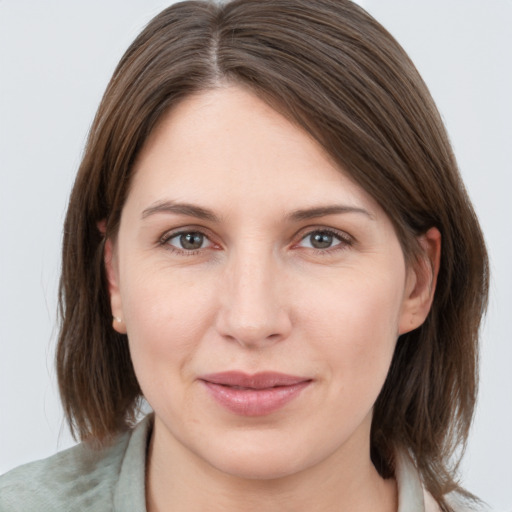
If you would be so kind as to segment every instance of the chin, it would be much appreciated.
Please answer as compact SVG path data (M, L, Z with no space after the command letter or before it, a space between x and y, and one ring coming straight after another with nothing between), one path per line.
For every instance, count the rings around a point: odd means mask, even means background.
M216 468L223 473L229 476L245 480L255 480L266 481L282 479L298 473L303 470L305 465L279 457L272 457L265 454L253 455L249 457L241 456L236 456L232 455L216 464Z
M247 480L275 480L285 478L300 473L317 464L323 458L318 452L306 451L304 442L294 443L290 438L286 444L280 436L276 439L271 439L267 436L263 436L259 439L255 432L251 433L252 440L239 441L238 443L232 443L228 446L216 445L214 451L204 451L202 455L207 463L226 475Z

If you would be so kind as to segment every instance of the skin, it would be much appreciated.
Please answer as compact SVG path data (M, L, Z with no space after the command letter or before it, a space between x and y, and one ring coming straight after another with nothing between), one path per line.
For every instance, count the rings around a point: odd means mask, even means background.
M186 98L163 118L146 142L136 162L134 179L122 215L117 239L107 241L105 259L116 331L127 333L134 367L144 395L156 413L148 458L147 499L148 511L254 511L392 511L397 509L395 481L381 479L370 461L369 448L372 408L385 379L398 335L418 327L425 319L431 303L439 261L440 235L434 228L420 239L426 260L408 268L391 221L377 203L334 164L314 140L251 93L239 87L225 86ZM264 416L248 417L232 413L213 400L199 379L200 375L236 369L250 374L269 370L310 378L311 384L282 409ZM200 233L195 251L183 247L183 233ZM175 205L186 204L207 210L213 217L204 218L196 210ZM310 210L342 205L343 209L332 213ZM325 245L319 248L312 235L320 236ZM309 216L292 214L309 210Z

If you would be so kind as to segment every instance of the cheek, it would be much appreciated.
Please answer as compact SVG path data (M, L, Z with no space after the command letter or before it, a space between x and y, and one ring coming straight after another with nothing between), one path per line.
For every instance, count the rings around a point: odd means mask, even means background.
M388 335L397 336L399 319L402 306L404 289L404 272L394 272L389 269L381 270L377 268L373 272L352 271L342 272L332 279L328 279L318 282L313 287L306 280L303 285L304 290L296 292L297 297L308 297L302 304L304 314L310 322L318 321L317 329L338 329L340 336L368 336L377 340Z
M174 371L182 371L186 364L193 356L205 334L212 324L215 311L214 285L203 279L199 279L191 272L176 272L172 273L168 270L156 267L150 268L140 268L139 272L132 270L137 267L131 264L129 277L124 279L124 285L121 293L132 359L137 374L140 379L147 375L153 379L172 378L173 372L157 372L158 368L165 366L168 370L171 365Z
M356 278L338 279L336 285L316 291L304 306L306 320L307 338L317 340L316 349L321 359L328 362L333 380L337 382L337 393L342 388L349 387L357 393L366 389L371 393L378 392L386 376L393 354L398 334L398 325L402 301L403 285L400 275L395 279L382 278L380 274L358 274Z

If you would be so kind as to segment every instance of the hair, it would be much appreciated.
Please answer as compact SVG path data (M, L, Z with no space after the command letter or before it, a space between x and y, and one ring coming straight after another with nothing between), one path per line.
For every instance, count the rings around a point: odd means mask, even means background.
M426 487L445 511L451 510L444 497L451 491L465 492L456 482L456 470L466 443L477 393L478 330L487 303L488 263L482 233L460 177L445 129L427 88L404 50L380 24L361 8L347 0L236 0L221 4L204 1L187 1L174 4L155 17L129 47L112 76L92 125L69 204L64 228L60 298L61 327L57 352L57 367L60 391L67 419L76 438L104 443L134 423L142 394L131 361L126 336L114 332L103 259L104 240L117 234L121 212L130 187L134 160L161 116L188 95L230 84L246 87L316 139L347 174L378 201L392 221L408 263L421 256L417 237L435 226L442 236L441 264L433 304L424 325L399 337L388 377L375 404L371 434L371 458L383 478L394 475L394 450L405 449L412 455ZM99 222L106 222L105 234L98 229Z

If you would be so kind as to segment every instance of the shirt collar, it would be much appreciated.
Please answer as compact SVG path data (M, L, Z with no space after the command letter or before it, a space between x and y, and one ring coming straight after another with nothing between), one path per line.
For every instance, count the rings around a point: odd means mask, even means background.
M114 512L146 512L145 489L145 472L147 448L152 428L153 418L151 413L145 417L132 431L122 463L118 481L114 489ZM398 451L395 460L395 474L398 492L398 512L425 512L425 504L423 487L417 470L413 461L405 451Z
M149 414L135 427L131 434L121 466L118 480L114 490L113 502L114 504L114 512L146 512L145 487L145 473L147 446L149 441L153 423L152 418L153 414Z

